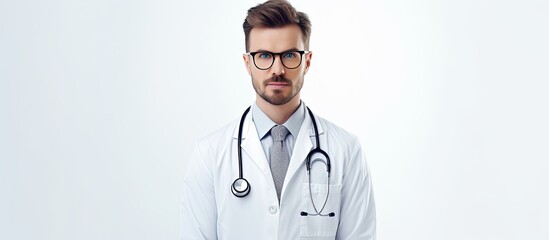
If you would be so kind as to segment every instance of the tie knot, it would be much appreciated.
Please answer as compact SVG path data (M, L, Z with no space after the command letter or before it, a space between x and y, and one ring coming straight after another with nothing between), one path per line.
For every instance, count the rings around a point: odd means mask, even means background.
M274 126L271 130L271 134L273 138L273 141L277 142L282 141L285 139L289 132L289 130L283 125L276 125L278 126Z

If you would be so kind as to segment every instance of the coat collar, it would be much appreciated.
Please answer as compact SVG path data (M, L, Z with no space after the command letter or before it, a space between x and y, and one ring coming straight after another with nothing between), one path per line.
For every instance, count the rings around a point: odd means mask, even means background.
M253 114L254 108L251 108L249 113L246 116L246 118L243 126L242 135L242 139L245 140L250 133L250 129L256 131L257 136L257 132L256 127L253 122L251 117ZM303 135L301 134L307 131L310 137L314 137L315 135L314 129L312 126L312 122L308 113L306 110L305 115L306 115L298 135ZM324 130L322 125L319 121L317 116L315 114L315 118L317 123L319 135L323 134ZM239 128L239 122L238 122L235 129L234 130L233 134L233 138L236 139L238 138ZM309 124L311 125L307 128L302 127L308 124ZM302 103L305 108L306 106L304 102L303 101ZM314 111L313 114L314 116Z

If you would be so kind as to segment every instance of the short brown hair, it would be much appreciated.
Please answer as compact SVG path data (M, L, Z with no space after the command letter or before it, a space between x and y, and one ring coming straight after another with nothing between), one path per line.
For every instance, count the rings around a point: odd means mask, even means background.
M309 50L309 42L311 31L311 24L309 18L305 13L296 11L296 9L288 2L284 0L270 0L249 9L243 24L243 27L245 35L245 45L246 51L249 51L249 34L254 27L262 27L273 28L282 27L291 24L297 24L300 28L303 35L305 50Z

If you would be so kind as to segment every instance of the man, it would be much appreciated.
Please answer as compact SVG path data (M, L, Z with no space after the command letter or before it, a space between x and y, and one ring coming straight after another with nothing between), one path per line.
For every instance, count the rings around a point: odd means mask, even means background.
M245 66L252 79L252 84L256 92L256 101L241 119L217 131L198 142L192 154L184 182L181 210L181 239L289 239L375 239L375 210L371 179L361 147L356 137L331 123L313 114L300 99L300 91L311 62L312 54L309 50L310 22L306 14L296 11L288 2L271 0L250 9L243 25L246 42L246 52L243 56Z

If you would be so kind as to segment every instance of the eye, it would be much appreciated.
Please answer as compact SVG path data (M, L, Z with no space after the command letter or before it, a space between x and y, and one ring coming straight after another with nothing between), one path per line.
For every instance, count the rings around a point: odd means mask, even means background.
M283 54L283 58L286 58L291 59L297 57L297 54L294 52L287 52Z
M260 52L258 57L262 59L269 59L273 56L271 54L266 52L262 52L261 54Z

